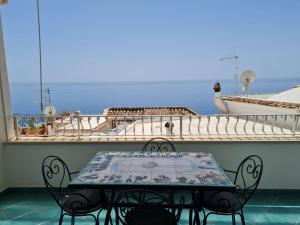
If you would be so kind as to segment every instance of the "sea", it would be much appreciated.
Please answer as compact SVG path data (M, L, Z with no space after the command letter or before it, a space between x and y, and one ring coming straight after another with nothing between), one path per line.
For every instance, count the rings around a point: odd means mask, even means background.
M44 83L44 89L49 88L52 105L56 108L57 114L64 112L72 112L79 111L83 114L101 114L105 108L116 107L138 107L173 106L185 106L200 114L215 114L219 113L213 104L213 100L214 94L213 87L216 80L194 80L172 81L131 82L127 81L113 82L68 83ZM38 83L10 83L10 92L12 104L12 109L14 114L36 114L40 113L40 91ZM250 85L250 93L277 93L288 89L300 83L300 78L295 78L291 79L261 79ZM235 92L235 84L234 80L217 80L221 83L223 95L233 95ZM44 100L48 105L48 94L43 90ZM238 94L241 94L241 84L239 84L238 90Z

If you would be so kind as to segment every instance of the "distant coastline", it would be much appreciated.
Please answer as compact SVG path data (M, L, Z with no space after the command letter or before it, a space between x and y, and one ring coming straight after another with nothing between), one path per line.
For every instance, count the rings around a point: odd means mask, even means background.
M50 84L88 84L95 83L114 84L118 84L118 83L122 84L131 83L129 84L136 83L180 83L201 82L209 82L216 81L225 82L229 82L233 81L233 76L232 79L227 78L215 79L201 79L181 80L141 80L135 81L137 80L131 81L126 80L114 81L97 81L99 80L93 81L77 81L69 82L63 81L65 82L51 81L49 82L45 81L44 83L45 85ZM296 77L288 77L286 78L258 78L259 81L298 81L300 84L300 78ZM36 82L24 82L17 82L11 81L13 82L8 82L12 85L29 84L34 84L38 85L40 83Z

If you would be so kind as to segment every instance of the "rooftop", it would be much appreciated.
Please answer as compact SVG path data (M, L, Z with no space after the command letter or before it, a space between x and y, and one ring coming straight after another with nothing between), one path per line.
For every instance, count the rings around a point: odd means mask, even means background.
M105 110L104 115L111 116L130 115L195 115L197 114L190 109L186 107L118 107L116 108L109 108Z
M300 104L298 103L292 103L288 102L276 101L265 99L260 99L245 97L223 97L222 99L225 101L241 102L242 103L255 104L267 106L284 108L291 109L298 109L300 108Z

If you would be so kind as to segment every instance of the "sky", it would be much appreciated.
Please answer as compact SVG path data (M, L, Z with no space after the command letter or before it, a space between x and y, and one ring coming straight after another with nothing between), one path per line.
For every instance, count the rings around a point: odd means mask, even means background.
M43 68L43 82L81 82L116 81L140 81L222 79L233 79L233 61L219 61L223 57L239 55L239 72L249 69L254 70L258 79L266 79L273 78L280 79L300 77L300 1L296 0L254 0L248 1L228 0L103 0L40 0ZM9 0L8 5L0 7L1 13L9 78L9 82L39 82L38 40L36 8L36 0Z

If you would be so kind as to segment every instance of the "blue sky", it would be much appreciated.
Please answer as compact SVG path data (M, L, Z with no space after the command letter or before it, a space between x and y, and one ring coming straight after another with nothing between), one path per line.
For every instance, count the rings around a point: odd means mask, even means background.
M232 79L233 67L232 62L222 62L218 59L225 56L240 55L239 61L240 71L251 69L255 71L259 79L266 78L293 78L300 76L300 1L296 0L283 1L269 0L234 1L228 0L125 0L40 0L41 12L43 55L44 82L125 81L172 80ZM39 82L37 26L35 0L10 0L8 5L1 8L2 19L9 76L10 82Z

